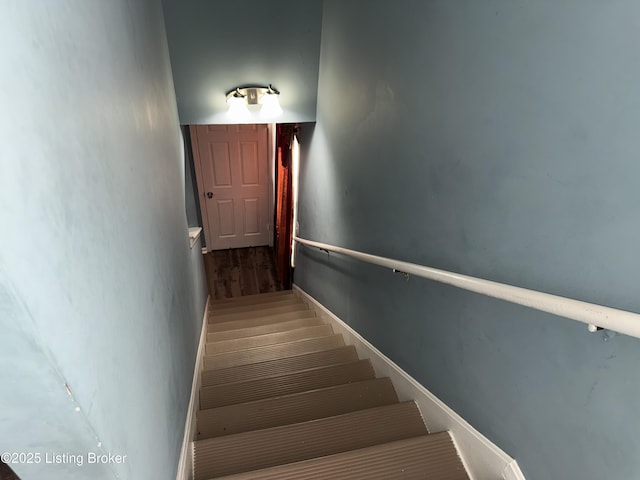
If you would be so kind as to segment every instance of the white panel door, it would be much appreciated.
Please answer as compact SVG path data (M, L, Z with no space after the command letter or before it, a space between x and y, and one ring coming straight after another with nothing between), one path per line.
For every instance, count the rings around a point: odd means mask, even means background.
M268 245L270 237L270 225L272 214L268 211L269 189L267 137L267 129L265 125L199 125L197 129L197 143L202 175L202 183L201 202L203 215L207 216L208 224L207 249L212 250Z

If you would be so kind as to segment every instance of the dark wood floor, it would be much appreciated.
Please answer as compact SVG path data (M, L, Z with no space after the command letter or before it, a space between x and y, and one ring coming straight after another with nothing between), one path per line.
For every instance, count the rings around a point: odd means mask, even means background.
M204 257L209 292L213 300L248 295L278 291L283 289L282 285L277 281L274 253L272 247L251 247L249 248L222 250L207 253Z
M12 471L10 467L2 462L0 462L0 480L20 480L18 476Z

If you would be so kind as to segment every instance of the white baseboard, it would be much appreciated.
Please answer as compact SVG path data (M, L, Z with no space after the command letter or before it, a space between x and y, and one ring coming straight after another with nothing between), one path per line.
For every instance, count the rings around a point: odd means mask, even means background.
M203 319L192 383L191 393L187 416L185 424L185 428L181 452L178 467L176 480L193 480L193 458L192 449L196 434L196 416L199 409L199 393L201 385L201 375L203 359L205 349L207 322L211 296L209 295L206 302Z
M505 468L502 475L504 480L526 480L524 475L520 469L519 465L514 458Z
M377 376L390 378L401 401L415 400L419 407L429 431L434 432L449 430L464 464L472 480L525 480L517 462L485 437L455 412L383 354L348 325L295 284L292 290L330 322L335 332L342 334L346 343L354 345L360 357L370 359Z

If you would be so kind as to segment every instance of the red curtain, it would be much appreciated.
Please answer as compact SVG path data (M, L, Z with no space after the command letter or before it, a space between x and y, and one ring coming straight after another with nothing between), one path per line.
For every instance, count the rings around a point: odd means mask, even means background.
M276 136L277 157L276 162L276 176L277 180L276 193L275 244L276 267L278 279L285 289L290 289L292 282L292 273L290 264L292 235L293 207L292 162L292 145L295 125L277 125Z

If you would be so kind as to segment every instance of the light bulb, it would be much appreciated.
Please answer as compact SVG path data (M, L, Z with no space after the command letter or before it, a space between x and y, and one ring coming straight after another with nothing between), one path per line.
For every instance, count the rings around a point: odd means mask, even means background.
M235 120L240 120L245 119L249 117L249 111L244 97L234 96L233 95L227 98L227 102L229 106L228 116Z
M261 101L262 107L260 112L263 117L272 118L281 115L283 112L279 102L278 95L274 93L267 93L262 96Z

